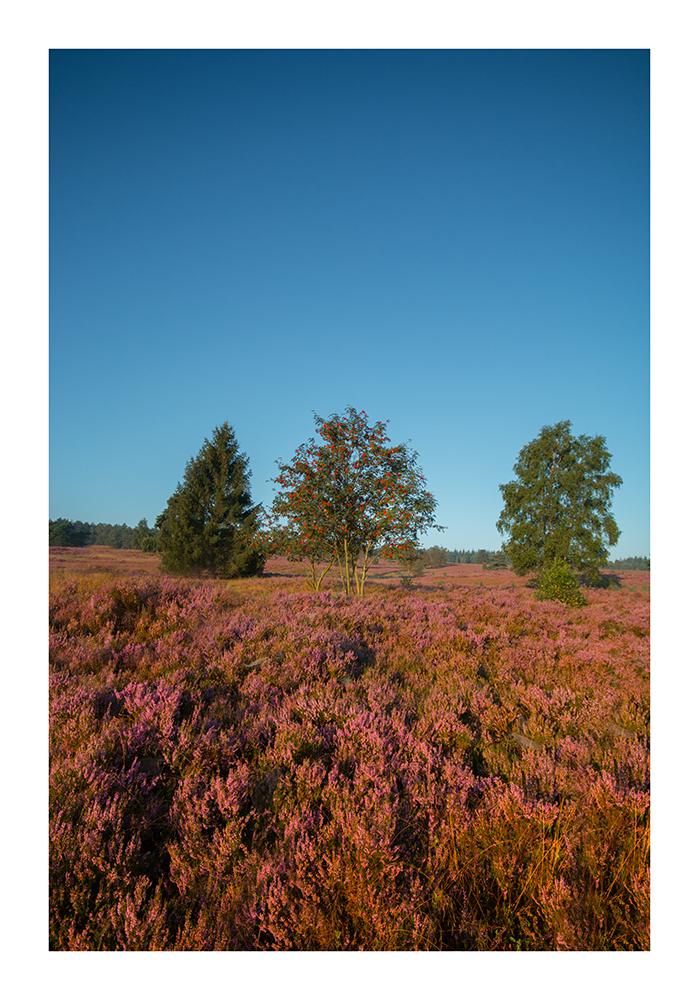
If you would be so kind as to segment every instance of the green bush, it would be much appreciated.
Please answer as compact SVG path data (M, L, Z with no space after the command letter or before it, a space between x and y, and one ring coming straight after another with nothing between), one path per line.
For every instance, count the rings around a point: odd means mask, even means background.
M501 550L491 555L487 562L483 564L483 569L502 569L506 570L508 567L508 562L507 557L504 552Z
M541 570L538 577L537 586L537 597L541 600L557 600L572 606L584 606L587 602L580 590L579 584L571 568L564 561L557 559L552 565Z

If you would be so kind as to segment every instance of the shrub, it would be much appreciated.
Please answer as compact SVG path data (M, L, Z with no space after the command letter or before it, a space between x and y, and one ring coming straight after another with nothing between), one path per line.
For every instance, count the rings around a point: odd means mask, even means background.
M104 575L52 580L50 603L49 948L56 951L373 950L648 950L650 807L649 595L632 590L590 591L588 606L573 613L563 604L538 602L527 588L372 588L362 602L324 592L305 594L300 579L226 582Z
M508 567L507 555L501 550L492 555L487 562L483 563L483 569L501 569L506 570Z
M445 548L438 546L433 546L430 548L422 551L422 559L423 565L427 568L441 568L447 566L449 552Z
M571 606L584 606L587 602L580 590L579 584L571 568L563 560L556 559L552 565L541 570L538 577L537 586L537 595L540 600L557 600Z

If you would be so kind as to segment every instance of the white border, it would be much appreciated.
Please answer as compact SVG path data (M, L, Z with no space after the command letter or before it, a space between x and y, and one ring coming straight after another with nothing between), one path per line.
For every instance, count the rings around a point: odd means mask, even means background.
M694 730L697 658L689 627L697 597L679 570L678 560L692 561L696 408L691 299L696 278L696 36L689 2L656 3L589 0L585 3L541 2L446 3L370 2L206 2L177 6L175 2L44 2L5 5L1 26L0 91L3 107L3 329L3 455L7 479L2 501L8 547L5 551L2 604L5 644L5 802L13 804L3 823L3 856L12 880L2 908L2 939L7 981L22 983L22 994L49 990L52 997L117 997L126 987L140 997L164 990L181 997L203 989L237 995L296 997L317 990L343 996L427 995L455 990L459 996L485 990L492 996L543 997L629 994L649 998L683 983L694 944L696 873L690 737ZM652 437L653 475L653 913L651 953L635 955L278 955L50 955L46 952L45 643L46 550L42 525L46 520L48 451L47 280L47 129L48 49L53 48L650 48L652 69L653 257ZM607 382L624 374L605 372Z

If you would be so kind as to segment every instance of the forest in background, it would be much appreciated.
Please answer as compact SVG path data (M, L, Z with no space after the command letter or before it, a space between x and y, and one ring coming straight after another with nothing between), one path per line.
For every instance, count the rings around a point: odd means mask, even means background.
M55 520L49 520L49 546L80 547L99 545L120 549L142 549L144 540L151 537L156 544L157 530L149 527L144 517L134 529L126 524L117 525L102 523L95 524L59 518Z
M118 549L144 549L150 551L157 551L157 530L148 526L147 519L143 518L135 528L125 524L117 525L102 523L95 524L59 518L49 521L49 546L78 547L100 545ZM421 561L425 568L442 566L452 563L480 564L487 568L507 568L507 561L502 551L462 549L449 550L438 545L421 551ZM608 562L606 568L618 570L650 570L650 559L646 556L634 556Z

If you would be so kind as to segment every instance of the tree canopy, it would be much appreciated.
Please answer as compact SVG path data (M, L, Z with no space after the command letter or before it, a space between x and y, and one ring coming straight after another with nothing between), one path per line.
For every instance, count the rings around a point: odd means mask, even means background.
M417 464L417 454L403 445L391 446L384 421L370 426L365 412L348 407L342 416L335 414L326 419L313 415L321 444L312 439L297 449L290 463L279 463L279 475L274 481L280 489L274 499L270 513L270 536L272 548L295 560L308 560L310 585L317 590L330 566L338 564L346 593L363 594L368 569L376 555L397 556L417 545L418 536L430 528L441 530L435 523L436 500L425 487L425 479Z
M522 449L514 466L515 480L500 486L505 504L497 524L498 531L510 535L503 548L518 576L541 568L550 568L557 560L577 569L597 570L606 564L609 553L606 546L617 544L620 531L611 512L612 492L623 484L621 477L609 471L611 456L604 437L572 436L570 421L563 421L551 426L545 426L537 437Z
M211 440L206 439L198 455L187 463L184 478L170 498L166 508L156 521L165 569L177 572L207 572L217 577L234 577L256 575L262 571L265 559L256 544L255 536L259 525L260 507L252 504L247 457L239 452L234 430L227 421L214 429Z

